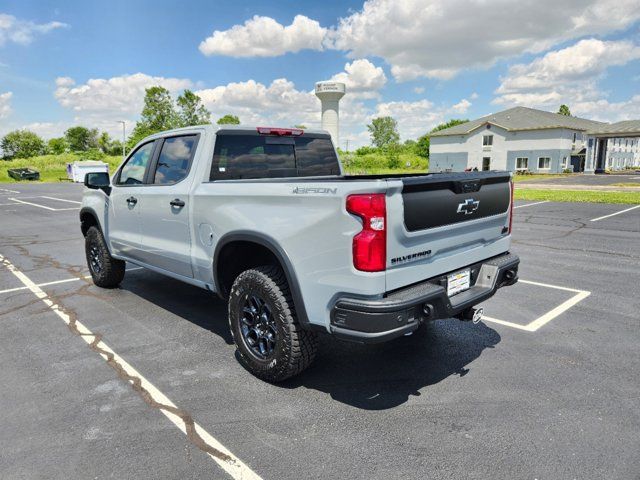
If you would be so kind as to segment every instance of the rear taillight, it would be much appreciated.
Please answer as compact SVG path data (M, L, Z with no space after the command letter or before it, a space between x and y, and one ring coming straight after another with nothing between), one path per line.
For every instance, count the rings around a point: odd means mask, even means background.
M371 272L384 271L386 266L386 202L384 194L356 194L347 196L346 207L348 212L358 216L362 219L362 230L353 239L353 263L355 268L361 271Z
M514 183L512 179L510 182L510 203L509 220L509 224L508 231L510 235L512 231L513 210L514 204L513 206L514 200Z

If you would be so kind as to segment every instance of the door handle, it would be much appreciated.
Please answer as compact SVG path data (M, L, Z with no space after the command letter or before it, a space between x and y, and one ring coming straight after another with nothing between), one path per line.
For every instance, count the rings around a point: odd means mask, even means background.
M176 207L183 207L185 206L185 202L177 198L170 202L170 204L171 206Z
M127 200L126 200L128 204L133 204L133 205L137 204L137 199L135 197L131 196L132 197L127 198Z

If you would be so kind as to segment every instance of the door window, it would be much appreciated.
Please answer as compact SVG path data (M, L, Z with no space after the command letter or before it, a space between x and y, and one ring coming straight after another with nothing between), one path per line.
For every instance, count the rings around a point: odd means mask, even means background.
M172 137L164 139L154 175L153 183L159 185L165 185L178 183L186 177L188 173L190 165L197 142L198 136L196 135Z
M151 158L153 150L154 142L152 141L141 146L131 155L121 169L117 183L117 185L135 185L144 183L145 172Z

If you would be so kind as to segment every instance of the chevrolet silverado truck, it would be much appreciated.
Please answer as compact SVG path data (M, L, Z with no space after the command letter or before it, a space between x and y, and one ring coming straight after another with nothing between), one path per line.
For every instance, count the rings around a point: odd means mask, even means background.
M259 378L276 383L307 369L316 354L318 333L324 332L341 339L365 343L381 342L412 333L423 324L438 319L478 320L481 314L474 306L494 295L497 289L516 283L519 258L510 252L513 187L510 173L495 171L351 176L345 175L330 137L324 130L208 125L156 133L138 144L111 178L105 173L87 173L80 218L88 265L94 284L108 289L118 286L124 278L126 261L218 294L228 302L228 320L241 364Z

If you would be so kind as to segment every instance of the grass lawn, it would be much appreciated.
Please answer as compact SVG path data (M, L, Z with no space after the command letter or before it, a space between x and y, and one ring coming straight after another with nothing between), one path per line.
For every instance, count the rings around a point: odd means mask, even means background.
M593 191L585 190L581 191L573 190L549 190L521 189L514 192L514 198L520 200L542 201L544 200L556 202L579 202L602 203L633 204L640 204L640 192L623 192Z
M611 184L611 186L626 187L640 187L640 182L619 182L621 183L617 183Z
M83 159L81 155L71 154L63 154L61 155L45 155L26 159L4 160L0 160L0 183L15 183L17 181L8 176L7 170L14 168L31 168L40 172L40 181L45 182L58 182L62 179L67 179L66 168L66 164ZM109 163L109 172L114 172L122 160L122 156L107 156L102 161Z

